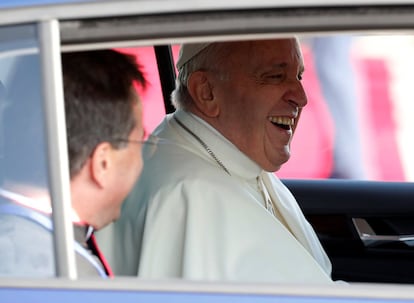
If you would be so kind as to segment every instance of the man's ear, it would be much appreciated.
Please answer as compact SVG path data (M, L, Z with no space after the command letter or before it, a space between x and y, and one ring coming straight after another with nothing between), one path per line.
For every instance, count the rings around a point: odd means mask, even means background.
M191 74L188 80L188 84L187 85L189 93L194 101L197 108L208 117L216 117L219 113L219 106L216 98L215 98L211 83L206 72L204 71L196 71Z
M113 148L109 142L102 142L96 146L90 158L90 168L91 178L99 187L104 188L110 180L110 176L109 175L112 164Z

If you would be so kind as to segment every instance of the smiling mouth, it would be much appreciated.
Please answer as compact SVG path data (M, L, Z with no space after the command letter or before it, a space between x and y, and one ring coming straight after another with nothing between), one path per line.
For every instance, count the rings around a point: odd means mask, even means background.
M294 118L284 117L276 117L272 116L267 118L269 119L268 120L274 125L285 130L290 130L291 128L294 124L295 120Z

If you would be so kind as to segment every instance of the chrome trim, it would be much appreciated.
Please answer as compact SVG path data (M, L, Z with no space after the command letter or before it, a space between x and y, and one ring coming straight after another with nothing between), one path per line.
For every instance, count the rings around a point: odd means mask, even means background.
M47 147L49 163L48 171L53 213L54 232L56 276L72 279L76 279L77 276L74 249L74 234L71 219L72 210L71 205L69 164L67 150L66 127L64 106L63 85L60 51L60 41L59 24L57 20L49 20L38 23L38 27L40 44L40 53L42 65L43 84Z
M399 31L412 32L414 28L414 6L404 7L394 6L396 7L354 7L286 9L274 8L263 10L258 9L250 11L241 10L227 11L216 11L150 15L143 16L137 15L125 17L93 19L61 20L60 24L62 45L82 47L82 44L91 44L102 45L108 42L123 44L134 41L149 41L166 40L172 42L192 38L211 40L216 40L221 37L232 35L233 37L248 35L252 36L257 35L262 36L272 34L284 35L328 33L373 33Z
M370 247L377 246L382 244L397 243L404 243L410 246L414 246L414 235L377 235L375 232L366 220L362 218L352 218L353 224L361 240L366 247Z
M314 302L344 302L339 298L354 298L352 302L366 302L367 299L381 299L377 302L387 302L386 299L393 299L414 300L414 293L412 285L408 285L361 283L354 283L350 284L342 283L338 283L326 285L307 283L297 283L293 284L285 283L251 283L211 282L176 280L153 280L137 279L137 277L119 277L112 279L82 279L71 281L64 279L0 279L0 296L2 288L7 288L26 289L24 288L57 290L61 289L86 290L97 290L106 291L115 290L120 291L118 301L122 301L123 292L131 294L131 292L154 293L186 293L191 296L192 293L216 294L232 294L278 296L286 298L291 296L300 301L301 297L313 298ZM366 300L361 301L357 298ZM273 302L271 297L269 301Z
M406 5L414 5L414 0L397 0L393 1L389 0L349 0L345 1L341 0L327 0L323 1L311 0L287 0L283 1L265 0L250 1L252 0L222 1L200 0L196 1L186 0L177 0L173 1L167 0L123 0L117 1L114 0L110 1L102 1L80 2L60 4L17 5L14 7L0 7L0 25L7 24L25 23L52 19L65 19L96 18L112 16L122 16L175 13L190 12L217 11L245 9L253 9L284 8L288 7L297 8L326 6L327 7L356 7L368 5L375 6L387 5L391 6Z

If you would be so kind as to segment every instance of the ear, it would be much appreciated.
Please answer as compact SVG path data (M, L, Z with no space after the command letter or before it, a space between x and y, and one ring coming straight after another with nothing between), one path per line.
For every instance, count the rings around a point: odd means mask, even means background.
M91 178L100 188L104 188L110 181L110 173L113 162L112 160L113 154L113 148L109 142L102 142L96 146L91 156L90 167Z
M209 79L207 72L203 71L196 71L191 74L188 80L188 90L197 108L208 117L216 117L219 113L219 106L217 100L214 95L212 87L213 87Z

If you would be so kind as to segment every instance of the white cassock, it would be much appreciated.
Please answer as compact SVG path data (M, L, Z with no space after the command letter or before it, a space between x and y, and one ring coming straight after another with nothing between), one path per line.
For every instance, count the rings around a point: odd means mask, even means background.
M144 154L145 166L139 181L124 205L121 218L113 225L111 237L102 246L111 249L107 253L116 274L133 275L151 279L180 278L195 280L226 281L331 283L331 264L314 231L303 215L293 196L277 177L264 171L209 125L200 119L179 109L175 114L168 115L153 134L161 140L158 146L147 146ZM273 202L275 215L271 214L265 206L266 194ZM193 133L189 133L175 120L174 116ZM216 159L203 146L199 139L212 151ZM218 162L222 163L229 173L224 170Z

